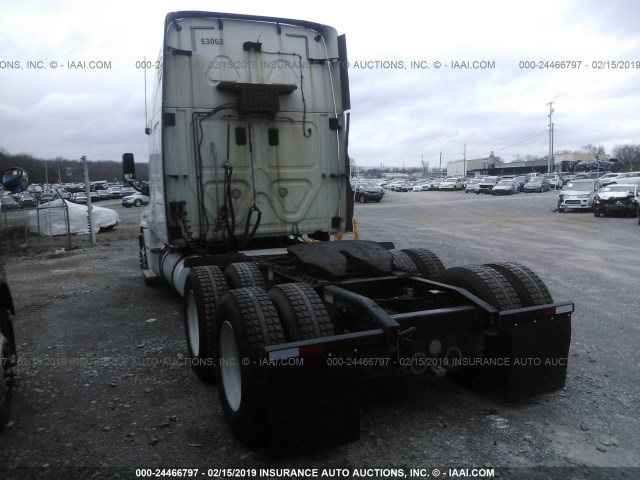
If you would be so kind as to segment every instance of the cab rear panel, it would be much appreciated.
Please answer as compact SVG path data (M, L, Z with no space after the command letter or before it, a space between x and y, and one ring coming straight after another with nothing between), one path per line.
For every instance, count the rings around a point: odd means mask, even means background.
M334 233L347 227L347 179L344 175L346 135L337 33L330 27L281 19L270 21L252 17L186 12L167 15L164 44L159 62L162 66L151 127L151 206L149 216L153 223L166 226L156 232L163 243L180 244L194 240L215 241L227 236L244 234L248 221L251 231L260 217L255 238L319 232ZM222 228L224 212L233 210L234 230Z

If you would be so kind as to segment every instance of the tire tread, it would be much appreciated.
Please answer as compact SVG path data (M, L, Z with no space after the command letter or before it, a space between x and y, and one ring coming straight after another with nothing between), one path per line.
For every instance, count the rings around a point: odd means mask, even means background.
M445 266L438 256L431 251L425 248L414 248L412 249L402 249L401 252L407 255L417 268L418 272L427 278L431 279L445 272Z

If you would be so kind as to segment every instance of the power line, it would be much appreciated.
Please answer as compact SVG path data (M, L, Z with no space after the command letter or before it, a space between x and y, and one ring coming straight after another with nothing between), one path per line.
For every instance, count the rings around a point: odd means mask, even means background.
M536 134L514 143L497 148L495 148L491 151L495 152L499 152L524 143L540 136L548 134L548 130L544 130ZM485 157L479 157L478 155L478 158L487 158Z
M582 127L569 126L562 124L557 124L556 122L555 126L559 126L567 128L570 130L572 129L577 130L584 130L589 131L603 135L616 137L623 136L623 135L619 133L620 132L616 133L605 132L593 129Z
M524 143L540 136L548 134L548 130L544 130L540 132L526 138L522 140L497 148L493 148L491 151L495 152L502 151L507 149ZM482 154L476 154L472 155L467 155L469 160L486 158L486 155ZM465 155L464 151L460 154L451 154L442 153L442 158L444 159L448 157L454 157L454 155L457 159L459 155Z

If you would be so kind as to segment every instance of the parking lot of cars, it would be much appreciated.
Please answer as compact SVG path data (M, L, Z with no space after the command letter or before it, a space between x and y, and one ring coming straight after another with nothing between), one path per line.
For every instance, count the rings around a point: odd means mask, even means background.
M624 173L590 172L575 175L561 174L537 174L477 177L472 178L462 177L444 177L411 181L403 179L392 180L358 179L352 180L355 202L363 202L373 200L380 203L383 199L385 190L396 193L413 192L413 196L418 192L448 191L480 194L485 193L494 196L512 195L522 192L535 192L553 198L555 205L550 202L548 209L555 212L590 211L596 217L612 215L637 218L640 225L640 172L633 171ZM386 197L386 202L395 202L398 197Z
M73 203L87 204L87 194L84 184L56 184L46 185L30 184L27 191L13 194L7 193L0 198L0 211L27 209L35 208L39 205L62 198ZM134 188L120 183L92 182L89 193L92 202L97 202L105 200L120 199L134 195L138 193ZM133 199L132 205L137 206L145 204L143 199L137 202Z

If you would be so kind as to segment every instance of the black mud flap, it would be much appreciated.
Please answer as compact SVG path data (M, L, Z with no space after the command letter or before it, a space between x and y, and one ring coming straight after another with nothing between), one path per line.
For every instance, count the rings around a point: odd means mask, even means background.
M569 351L571 335L571 314L564 314L547 321L514 326L511 332L512 346L512 352L507 382L507 396L514 398L523 398L559 390L564 387L567 373Z
M268 454L272 457L284 457L336 447L359 439L359 412L360 408L359 395L359 374L356 367L332 366L286 365L288 366L270 366L269 371L269 388L270 406Z

